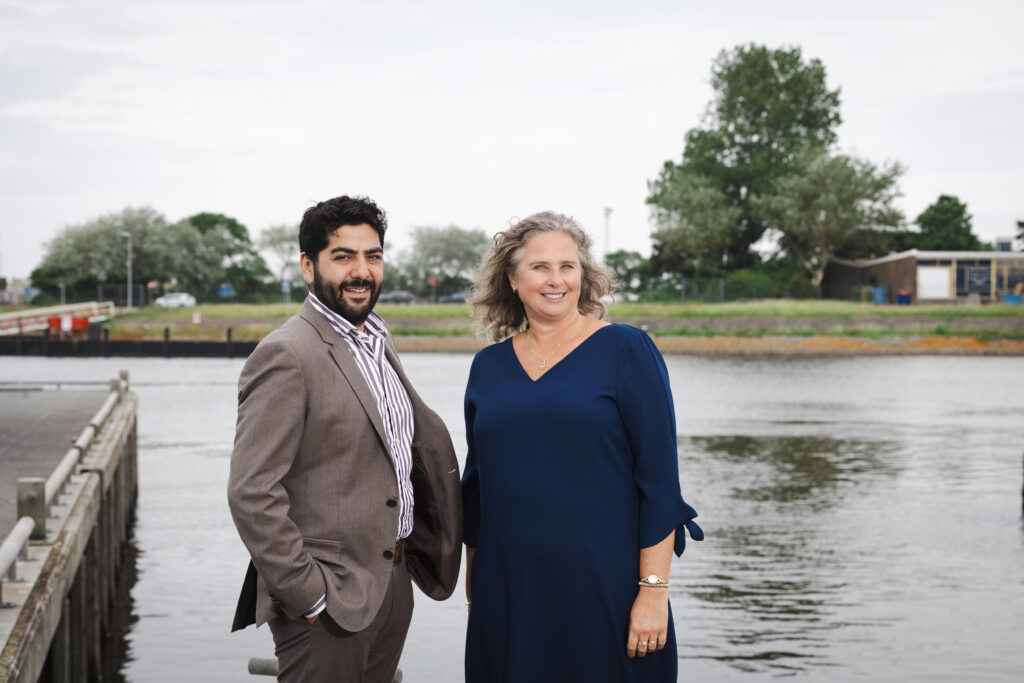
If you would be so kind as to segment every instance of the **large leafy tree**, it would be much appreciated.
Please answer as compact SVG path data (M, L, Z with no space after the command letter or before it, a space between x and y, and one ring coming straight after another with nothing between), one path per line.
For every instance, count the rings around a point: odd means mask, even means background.
M189 217L184 221L195 227L202 237L207 249L221 255L223 272L220 283L216 282L202 283L202 291L208 291L217 284L226 283L232 285L237 293L243 294L265 290L265 283L272 275L262 257L257 251L250 238L247 228L234 218L218 213L203 212Z
M107 214L82 224L68 226L46 244L46 251L42 263L30 274L33 286L52 293L60 282L83 296L95 291L96 285L107 282L118 283L126 281L127 234L131 236L133 270L133 279L138 282L156 279L162 281L168 278L168 273L175 273L179 256L169 243L175 241L184 241L180 248L187 249L197 240L198 235L172 227L163 215L148 207L128 207L119 212Z
M403 281L423 295L434 293L440 295L452 293L469 287L490 240L481 229L464 229L454 225L445 227L417 227L412 230L413 245L402 257L402 277L393 279L392 283ZM431 277L436 278L437 285L432 293L428 283Z
M651 212L655 230L652 236L655 244L652 265L658 272L674 272L696 277L722 274L731 265L730 250L741 231L742 209L731 202L709 179L693 173L683 173L676 177L672 185L663 189L659 203Z
M879 168L868 161L845 155L833 155L810 145L795 158L791 174L776 179L771 192L754 197L751 202L753 211L764 224L778 232L781 247L805 267L814 286L820 285L826 268L837 246L846 238L860 230L899 226L903 219L901 212L892 205L899 194L897 180L903 171L899 163Z
M200 231L189 219L170 224L163 215L149 207L129 207L84 223L67 227L47 244L43 260L31 275L32 284L52 294L61 282L80 296L90 296L100 283L120 283L126 281L126 233L131 236L133 276L135 282L156 281L162 283L175 283L176 287L202 295L223 282L230 282L243 292L254 291L262 285L261 278L269 274L261 258L252 259L251 249L246 249L228 226L217 224Z
M293 224L279 224L266 227L261 232L257 242L260 248L272 254L278 266L278 281L289 280L297 276L299 267L298 226Z
M972 218L967 212L967 205L954 196L942 194L934 203L929 206L915 219L915 224L921 229L915 240L917 248L927 250L972 251L982 250L984 246L972 230Z
M737 223L723 246L721 230L707 235L707 246L693 244L705 235L698 232L683 242L663 242L655 235L656 268L666 269L679 264L673 250L684 246L689 252L680 256L685 260L693 259L695 253L714 254L716 266L728 270L747 266L758 260L750 247L762 237L766 227L752 209L752 199L770 191L775 180L790 173L800 150L809 145L824 149L835 143L837 126L841 123L839 91L827 88L825 67L816 59L805 61L799 48L777 49L751 44L721 52L713 63L711 82L715 96L708 106L703 125L688 132L681 162L666 161L658 178L650 182L648 202L655 208L656 224L658 211L676 212L680 188L696 184L722 193L722 205L732 208Z
M620 250L605 255L605 265L615 273L620 291L639 294L647 289L650 278L650 264L648 259L643 257L640 253L633 251Z

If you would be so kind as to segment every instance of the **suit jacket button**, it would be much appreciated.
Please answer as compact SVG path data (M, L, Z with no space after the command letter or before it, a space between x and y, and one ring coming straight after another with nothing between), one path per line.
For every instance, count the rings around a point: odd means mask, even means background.
M397 506L397 501L393 499L389 499L386 501L386 505L391 508L393 508Z
M385 550L383 554L383 558L390 560L392 559L394 555L393 551L389 550Z

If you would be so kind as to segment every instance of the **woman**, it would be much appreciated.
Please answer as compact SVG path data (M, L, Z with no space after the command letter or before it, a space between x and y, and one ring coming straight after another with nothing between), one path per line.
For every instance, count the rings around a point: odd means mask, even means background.
M558 213L544 212L528 217L497 236L482 265L472 301L475 315L493 343L474 358L466 393L465 411L469 449L463 479L468 596L471 604L466 651L466 680L470 683L676 681L677 655L667 587L672 550L680 555L685 545L684 525L696 541L702 538L694 510L683 501L679 490L674 410L664 361L648 336L636 328L604 322L600 298L612 291L612 280L590 255L590 240L575 221Z

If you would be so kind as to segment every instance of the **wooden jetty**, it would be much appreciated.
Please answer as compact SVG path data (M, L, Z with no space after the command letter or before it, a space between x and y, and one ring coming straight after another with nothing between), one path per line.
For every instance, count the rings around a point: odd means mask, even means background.
M91 419L78 426L80 433L54 467L52 454L35 445L41 476L19 476L17 482L16 523L0 527L0 642L4 643L0 659L0 681L24 683L76 683L102 680L115 617L115 597L133 522L137 495L137 397L129 388L127 372L110 382L110 390ZM74 392L49 392L51 400L59 403ZM57 433L68 428L57 419L52 426ZM11 428L11 421L4 420L4 429ZM6 410L0 395L0 413Z

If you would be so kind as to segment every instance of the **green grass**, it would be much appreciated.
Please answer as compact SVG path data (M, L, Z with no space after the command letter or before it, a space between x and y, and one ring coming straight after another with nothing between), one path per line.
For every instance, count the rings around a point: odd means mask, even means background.
M193 307L168 310L150 307L119 316L121 320L142 319L177 319L190 320L194 310L200 310L204 319L219 319L246 318L259 319L286 318L298 312L302 304L294 302L287 305L283 303L267 304L203 304ZM465 304L379 304L375 309L382 317L429 318L470 318L470 307Z
M1000 339L1024 339L1024 330L951 330L940 325L931 330L869 330L853 329L837 331L787 330L769 331L757 329L726 331L716 331L705 328L695 329L682 328L654 333L658 337L723 337L746 338L780 337L806 337L815 336L868 338L876 340L887 337L903 337L942 336L972 338L988 341Z
M969 307L965 305L923 305L901 306L830 300L785 300L779 299L706 304L702 303L689 304L669 303L627 303L615 304L609 307L609 314L612 318L625 317L667 317L690 318L757 317L815 317L824 316L846 318L861 316L905 317L929 317L946 320L969 317L1012 317L1024 318L1024 307L996 305Z

